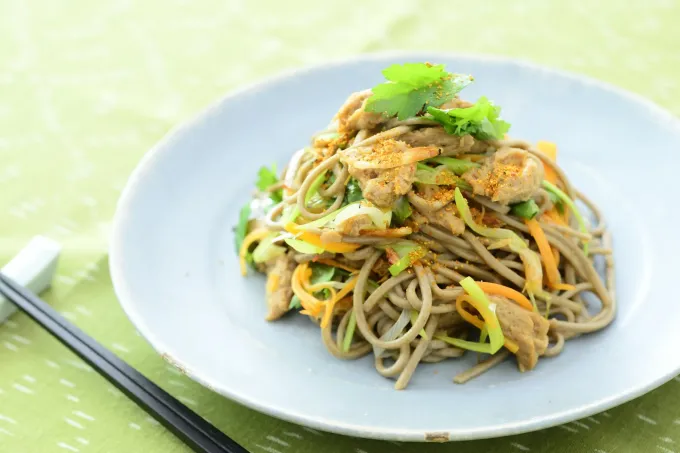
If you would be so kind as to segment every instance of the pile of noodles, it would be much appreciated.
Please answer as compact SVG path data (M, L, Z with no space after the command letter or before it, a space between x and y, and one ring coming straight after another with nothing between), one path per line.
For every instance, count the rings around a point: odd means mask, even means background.
M433 224L423 224L406 238L426 248L426 254L405 271L376 282L370 274L389 245L400 239L367 235L342 236L342 243L360 245L355 250L318 256L289 249L297 264L292 283L296 292L305 290L298 283L313 262L330 262L348 269L348 273L331 285L335 296L341 293L343 299L315 310L301 311L321 326L323 343L331 354L340 359L354 359L373 353L376 371L386 377L396 379L396 389L405 389L419 363L433 363L460 357L467 351L438 338L443 336L465 339L480 333L457 311L457 300L466 292L457 284L468 275L475 280L505 285L521 292L526 289L525 265L518 254L506 248L489 248L490 240L467 227L460 237ZM609 324L615 316L614 267L611 252L611 239L598 208L571 184L563 172L550 157L525 142L517 140L488 141L495 150L505 146L520 148L534 155L557 175L557 183L564 193L590 211L591 227L586 231L578 227L573 216L564 223L546 221L544 216L537 217L548 243L560 256L558 267L563 289L545 289L532 295L535 310L550 320L549 346L543 357L552 357L562 353L567 340L582 334L598 331ZM325 217L342 207L350 174L337 153L324 144L315 147L319 137L337 133L337 125L314 136L312 147L297 152L285 169L280 184L268 190L277 190L284 187L282 201L268 210L258 230L286 234L286 215L292 210L299 210L298 224L305 224ZM426 120L416 118L404 121L391 120L379 133L362 130L346 138L348 148L370 145L384 139L397 139L415 128L439 127ZM463 192L470 205L495 217L536 250L527 226L523 219L511 214L506 206ZM462 383L482 373L508 357L509 351L502 349L495 354L480 358L476 365L455 377L455 382ZM322 174L333 174L333 181L317 189L323 202L314 209L309 207L307 193ZM407 199L421 211L441 209L444 202L422 202L413 190ZM307 230L320 235L323 229ZM583 242L588 242L588 250L584 253ZM391 330L400 333L394 339Z

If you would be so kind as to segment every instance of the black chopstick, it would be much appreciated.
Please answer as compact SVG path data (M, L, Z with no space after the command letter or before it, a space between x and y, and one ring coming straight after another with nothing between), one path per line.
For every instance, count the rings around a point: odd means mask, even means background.
M0 293L96 370L109 381L196 452L207 453L248 453L245 449L162 389L65 319L49 305L25 288L0 273Z

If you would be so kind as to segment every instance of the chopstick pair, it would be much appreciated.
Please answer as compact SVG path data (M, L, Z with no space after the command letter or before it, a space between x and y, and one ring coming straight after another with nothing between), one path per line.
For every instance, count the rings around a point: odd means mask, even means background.
M205 453L248 453L245 449L162 389L65 319L49 305L25 288L19 285L0 272L0 293L75 353L170 431L196 452Z

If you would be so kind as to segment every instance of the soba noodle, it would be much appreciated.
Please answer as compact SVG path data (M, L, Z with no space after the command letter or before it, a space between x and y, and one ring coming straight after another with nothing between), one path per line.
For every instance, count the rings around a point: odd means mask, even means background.
M371 177L396 168L365 170L363 175L352 165L378 165L370 153L386 143L402 145L403 156L420 147L439 147L438 143L410 145L412 137L443 133L440 123L421 116L400 121L395 118L353 129L344 124L341 110L330 127L314 136L311 146L296 153L279 180L262 192L266 195L281 192L280 199L259 219L250 221L249 233L241 249L243 259L254 253L257 267L268 274L267 290L271 321L296 308L321 326L321 340L332 356L349 361L373 353L376 372L385 377L396 379L395 389L403 389L409 384L419 364L458 359L467 352L464 346L477 339L480 329L468 321L471 315L486 329L478 343L482 345L493 324L469 306L461 313L468 291L459 284L467 278L507 288L529 296L534 308L517 314L515 300L486 291L504 334L505 347L454 378L455 383L463 383L483 373L512 355L507 344L517 343L520 369L531 369L535 364L521 365L524 346L543 357L558 357L571 338L603 329L614 319L616 308L614 285L615 274L610 233L598 208L584 194L575 189L552 157L527 142L513 139L471 140L476 144L453 156L485 165L500 150L509 150L535 160L555 176L554 185L591 213L593 226L585 231L564 203L559 213L555 199L544 186L535 188L531 196L540 210L533 221L515 214L511 203L501 203L475 191L459 177L455 183L434 185L412 181L408 191L400 193L399 202L408 204L412 217L397 222L393 214L387 225L354 230L336 220L348 206L364 206L357 211L370 217L378 214L360 209L375 208L375 204L366 200ZM467 220L460 232L435 219L442 219L446 209L462 220L465 206L469 206L477 224L488 229L504 229L520 238L523 246L481 234ZM395 250L406 242L421 252L397 274L386 270L407 256L395 256ZM534 233L538 227L549 245L560 278L551 282L548 274L550 265ZM536 333L542 323L528 313L549 319L544 335ZM256 249L265 242L268 248L258 262ZM327 276L319 282L311 281L317 271ZM536 331L519 332L521 325L533 326ZM411 172L415 162L405 162L402 167ZM350 201L360 185L359 201ZM515 306L503 312L499 309L506 303ZM530 264L535 257L541 258L538 266ZM460 193L467 202L464 206L457 197ZM362 112L363 103L351 113Z

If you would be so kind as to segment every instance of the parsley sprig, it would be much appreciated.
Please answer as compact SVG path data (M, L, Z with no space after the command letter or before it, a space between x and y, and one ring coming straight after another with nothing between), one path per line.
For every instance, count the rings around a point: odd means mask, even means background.
M509 129L510 124L499 118L501 109L482 95L474 105L466 108L457 108L448 110L444 110L429 106L426 111L432 118L443 126L447 133L460 136L467 135L471 135L479 140L502 139Z
M383 70L383 74L388 81L373 87L373 95L367 100L366 111L381 113L390 117L396 116L400 121L417 115L429 106L438 107L450 100L459 92L474 80L470 75L452 74L444 70L444 65L434 65L427 63L406 63L402 65L394 64Z

